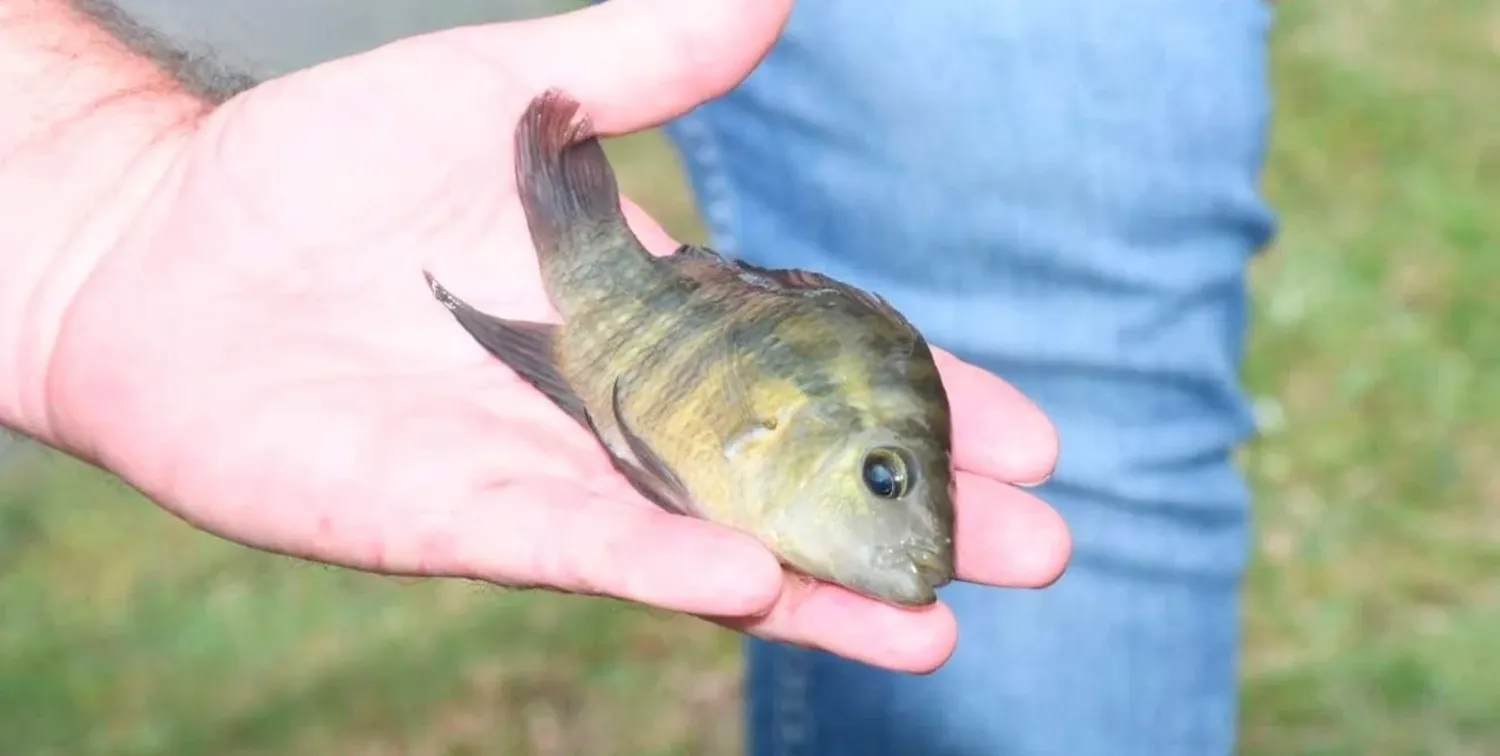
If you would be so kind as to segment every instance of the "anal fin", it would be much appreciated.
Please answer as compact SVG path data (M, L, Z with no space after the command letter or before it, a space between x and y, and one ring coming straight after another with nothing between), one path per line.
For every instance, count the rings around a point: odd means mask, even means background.
M552 350L558 326L552 324L501 319L481 312L450 293L429 273L424 272L424 276L435 297L452 312L456 319L479 344L546 396L576 421L585 426L590 425L585 404L576 394L558 368Z
M446 290L431 274L423 272L435 297L452 312L459 323L479 344L532 385L593 434L610 457L614 466L642 496L668 512L689 516L700 516L686 488L671 470L625 422L620 412L618 379L614 383L611 399L612 418L619 435L613 438L601 433L584 404L558 369L552 350L558 326L552 324L506 320L480 312Z

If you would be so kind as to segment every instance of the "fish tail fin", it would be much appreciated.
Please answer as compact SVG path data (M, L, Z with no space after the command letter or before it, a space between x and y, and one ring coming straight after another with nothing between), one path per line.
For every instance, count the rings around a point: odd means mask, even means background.
M522 115L515 133L516 177L518 189L532 239L543 264L568 250L567 237L571 229L585 229L594 232L626 228L616 178L599 140L587 118L578 116L579 103L561 90L550 89L532 100Z

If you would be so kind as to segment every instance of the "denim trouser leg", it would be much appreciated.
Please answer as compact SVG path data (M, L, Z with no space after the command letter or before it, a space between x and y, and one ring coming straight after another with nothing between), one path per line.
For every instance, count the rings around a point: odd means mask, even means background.
M1054 478L1040 493L1064 512L1075 533L1075 562L1057 586L1036 593L954 585L942 594L960 617L960 647L948 666L927 678L886 673L821 654L751 641L748 691L751 755L883 756L920 755L1212 756L1231 753L1234 736L1239 587L1247 553L1247 493L1230 457L1251 426L1237 378L1245 325L1247 260L1273 232L1274 222L1258 193L1269 107L1265 53L1271 13L1261 0L963 0L929 3L803 0L778 48L741 88L670 125L719 248L761 264L812 267L879 291L911 316L933 342L1010 380L1037 400L1059 425L1063 456Z

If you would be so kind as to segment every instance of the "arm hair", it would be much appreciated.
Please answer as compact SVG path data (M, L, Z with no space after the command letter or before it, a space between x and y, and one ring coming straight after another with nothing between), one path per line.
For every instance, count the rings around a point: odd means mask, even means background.
M159 31L146 26L110 0L69 0L74 9L87 16L133 52L150 60L188 93L211 105L218 105L255 86L259 81L249 73L231 68L206 52L190 52Z

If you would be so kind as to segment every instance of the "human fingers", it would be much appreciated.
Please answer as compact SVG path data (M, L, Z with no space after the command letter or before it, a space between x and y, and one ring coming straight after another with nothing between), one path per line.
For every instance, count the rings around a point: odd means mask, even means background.
M612 0L576 11L528 21L467 27L434 35L433 39L462 45L537 92L550 87L562 88L578 100L598 131L615 135L658 125L732 89L745 78L771 48L787 20L793 0Z
M762 616L714 619L721 625L767 639L820 649L843 657L898 671L926 673L942 665L956 647L957 627L952 611L942 602L916 609L897 607L863 597L840 587L788 573L786 584L774 606ZM959 578L968 582L1020 588L1044 587L1060 577L1071 554L1071 539L1063 520L1052 508L1029 494L979 474L958 474L957 550Z
M240 160L227 159L239 182L255 187L270 186L292 197L277 202L293 210L300 234L313 237L306 214L339 233L354 225L349 218L370 215L407 219L410 208L425 208L445 192L463 191L463 178L483 177L481 186L510 186L510 130L528 100L548 88L561 88L577 100L597 131L606 135L635 131L665 122L732 88L752 70L774 42L789 13L791 0L613 0L604 4L535 20L470 26L417 36L266 82L219 111L220 125L212 130L219 146L228 138ZM369 173L399 177L399 181L369 182L358 178ZM280 160L263 159L272 147ZM344 212L329 211L334 199Z
M1046 481L1055 467L1059 453L1059 439L1054 425L1040 409L1016 388L980 367L965 362L944 350L933 349L953 413L953 440L955 464L958 468L1020 485L1034 485Z
M755 617L710 617L717 624L762 638L825 651L849 659L895 671L923 674L933 671L947 661L957 644L957 622L950 608L941 602L918 608L903 608L866 598L844 588L787 573L786 585L772 608Z
M817 649L891 670L923 674L944 664L957 645L957 625L951 609L941 602L919 608L896 607L833 585L787 572L787 582L773 608L755 617L714 618L718 624L763 638ZM1036 497L982 475L961 472L958 477L956 545L959 578L969 582L1011 587L1044 587L1060 577L1071 554L1071 538L1059 514Z
M1054 509L1033 495L986 476L960 471L957 476L955 543L958 578L969 582L1017 588L1037 588L1049 586L1061 576L1071 556L1071 536L1063 519Z
M750 536L708 522L599 498L567 483L528 482L489 491L461 507L440 533L411 534L429 552L423 561L429 573L459 575L503 584L542 587L575 593L610 596L682 613L740 616L764 612L776 602L782 589L783 571L772 554Z

